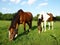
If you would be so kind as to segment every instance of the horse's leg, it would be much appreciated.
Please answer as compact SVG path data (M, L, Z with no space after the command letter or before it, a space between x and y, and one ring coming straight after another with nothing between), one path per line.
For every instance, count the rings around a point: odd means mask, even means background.
M46 21L44 21L44 28L46 32Z
M32 28L32 19L29 24L29 32Z
M51 22L52 26L52 31L53 29L53 21Z
M41 24L42 28L42 33L43 31L43 21Z
M16 25L16 32L15 39L17 37L18 33L18 22Z
M27 22L28 26L29 26L29 30L27 31L30 31L31 27L31 26L30 22Z
M38 19L38 24L37 22L38 26L38 32L40 33L42 31L41 24L41 19Z
M29 22L27 22L27 23L30 29L30 27Z
M48 26L49 26L48 30L50 30L50 22L48 22Z
M30 28L32 28L32 19L30 23Z
M23 22L24 28L24 32L26 32L26 24L27 23Z

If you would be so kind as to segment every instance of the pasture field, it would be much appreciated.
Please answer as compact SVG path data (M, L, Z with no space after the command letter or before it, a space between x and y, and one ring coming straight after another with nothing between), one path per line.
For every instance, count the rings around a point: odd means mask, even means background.
M54 21L54 30L48 30L48 28L46 32L42 32L40 35L38 32L37 25L37 21L33 21L33 22L32 26L33 24L32 29L31 31L26 33L26 34L23 33L24 31L22 23L19 27L18 33L18 37L14 40L13 41L9 41L8 36L8 29L10 25L11 21L0 21L0 45L60 45L60 22L56 21L55 23ZM26 24L27 28L26 26L26 30L28 30L28 26Z

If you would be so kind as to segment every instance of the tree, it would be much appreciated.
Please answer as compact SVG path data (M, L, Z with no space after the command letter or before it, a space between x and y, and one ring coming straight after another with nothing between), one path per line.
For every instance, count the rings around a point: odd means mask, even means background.
M56 16L56 21L60 21L60 16Z
M34 18L33 20L37 21L38 20L38 16L41 14L37 14Z
M0 19L1 19L3 14L0 12Z

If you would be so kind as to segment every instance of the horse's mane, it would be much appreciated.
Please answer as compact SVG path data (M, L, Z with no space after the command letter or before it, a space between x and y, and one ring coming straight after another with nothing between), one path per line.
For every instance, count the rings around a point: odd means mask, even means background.
M25 12L21 9L17 11L19 12L17 13L22 12L22 13Z
M11 24L9 30L12 26L12 28L15 28L16 23L19 23L19 19L20 15L19 17L18 13L15 13L15 14L11 22Z

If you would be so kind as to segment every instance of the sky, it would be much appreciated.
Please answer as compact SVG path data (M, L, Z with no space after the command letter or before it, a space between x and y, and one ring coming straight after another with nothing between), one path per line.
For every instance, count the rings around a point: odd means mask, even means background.
M53 14L55 16L60 16L60 0L0 0L0 12L5 13L3 14L8 13L14 13L18 11L19 9L23 9L23 11L26 11L27 13L27 11L32 13L34 17L35 16L38 14L40 14L41 11L49 12Z

